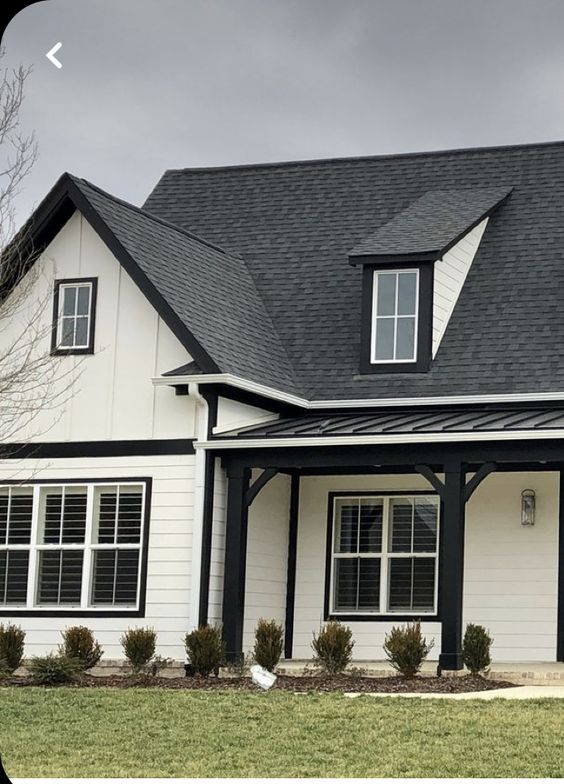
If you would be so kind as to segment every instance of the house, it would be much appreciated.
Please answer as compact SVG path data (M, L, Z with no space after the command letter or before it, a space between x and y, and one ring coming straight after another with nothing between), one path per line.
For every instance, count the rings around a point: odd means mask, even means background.
M200 623L222 623L230 658L250 650L257 618L274 618L285 625L285 658L309 659L312 635L327 618L340 618L353 629L358 660L382 660L384 636L394 624L419 617L442 669L461 669L461 636L468 621L486 625L495 639L493 655L498 661L564 662L564 142L411 154L166 171L141 209L126 203L82 179L64 173L21 232L20 249L28 273L4 298L4 309L31 279L16 315L2 331L2 356L23 331L36 330L35 347L54 369L42 406L3 442L0 470L0 615L25 627L28 654L53 650L64 628L79 621L92 628L110 658L122 658L119 637L127 627L150 625L158 632L160 654L184 660L183 634ZM29 318L38 302L48 302L38 318Z

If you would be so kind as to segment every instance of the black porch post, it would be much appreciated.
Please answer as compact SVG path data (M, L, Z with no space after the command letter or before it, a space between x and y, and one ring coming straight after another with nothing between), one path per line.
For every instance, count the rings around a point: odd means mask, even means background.
M457 461L445 464L445 484L442 496L443 504L443 514L441 543L439 584L440 588L440 612L442 620L442 641L438 667L442 670L457 670L463 667L461 653L462 637L463 587L465 520L465 471L461 463Z
M242 655L247 545L248 509L245 497L248 489L251 475L250 469L237 466L227 466L228 487L226 521L224 575L222 623L228 661L234 662Z

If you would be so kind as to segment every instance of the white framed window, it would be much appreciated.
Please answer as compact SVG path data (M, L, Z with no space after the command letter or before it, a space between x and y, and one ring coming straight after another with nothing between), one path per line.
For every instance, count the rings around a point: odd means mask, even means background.
M372 319L370 356L372 364L385 363L414 362L417 360L419 291L419 269L414 269L400 270L374 270L373 287Z
M96 279L83 279L81 280L57 281L55 288L55 304L54 349L61 351L77 351L88 352L93 350L94 315L96 286Z
M330 614L368 614L435 615L437 610L439 513L440 506L437 495L408 494L333 497L330 596Z
M37 611L59 609L72 613L73 609L118 611L139 609L143 552L147 522L146 508L147 480L139 481L134 480L115 483L106 481L68 484L37 484L22 486L0 486L0 609Z

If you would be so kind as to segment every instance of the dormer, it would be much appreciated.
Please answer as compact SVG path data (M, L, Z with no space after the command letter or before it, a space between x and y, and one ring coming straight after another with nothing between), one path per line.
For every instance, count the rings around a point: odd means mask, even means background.
M509 195L511 187L477 187L429 191L355 246L349 253L349 264L363 266L362 283L361 348L360 373L388 373L425 372L429 370L483 235L490 215Z

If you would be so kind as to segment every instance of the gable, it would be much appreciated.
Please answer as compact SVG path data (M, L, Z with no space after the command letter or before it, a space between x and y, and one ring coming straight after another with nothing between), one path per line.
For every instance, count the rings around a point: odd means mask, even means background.
M18 302L16 314L1 332L0 344L5 347L20 336L31 320L37 337L34 353L49 357L51 345L52 303L54 281L58 279L96 278L98 285L94 354L87 356L52 357L46 375L53 388L45 397L44 411L27 424L23 432L11 434L10 441L62 441L191 437L194 429L192 402L175 396L171 389L156 389L150 380L173 365L190 361L190 355L82 214L76 210L42 252L33 268L6 301L4 308L10 308L13 300Z

